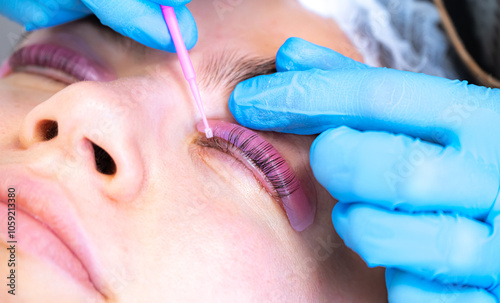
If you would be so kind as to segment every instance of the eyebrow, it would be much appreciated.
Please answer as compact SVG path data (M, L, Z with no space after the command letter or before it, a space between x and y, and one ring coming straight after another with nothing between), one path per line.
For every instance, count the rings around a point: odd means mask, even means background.
M201 87L207 90L212 90L221 89L223 93L228 93L232 92L238 83L257 76L272 74L277 72L274 58L261 57L253 55L245 54L238 50L225 48L223 50L203 56L201 60L201 64L198 70L199 76L199 83ZM94 16L89 16L85 21L91 24L117 43L132 52L133 54L145 56L152 49L118 33L112 29L102 24L98 18Z
M199 83L201 87L207 90L214 90L221 89L223 93L231 93L238 83L257 76L272 74L277 72L274 58L253 55L242 53L241 50L224 48L223 50L211 53L202 57L200 66L198 70L199 76ZM103 25L96 16L92 15L82 19L76 22L83 22L92 26L100 33L106 35L114 43L123 47L134 55L141 56L145 56L152 49L118 33L107 26ZM18 43L21 44L32 32L27 32Z
M224 48L223 50L203 56L198 70L199 76L199 83L201 87L207 90L215 90L219 89L228 94L232 92L239 83L248 79L258 76L272 74L277 72L275 62L275 58L264 57L242 53L241 50ZM107 26L103 25L97 17L93 15L83 20L89 23L101 32L102 32L115 42L131 52L135 55L144 56L152 49L118 33Z
M273 74L277 72L274 58L262 57L241 53L241 51L233 49L223 49L223 50L207 55L202 58L202 62L199 68L199 85L208 91L212 90L221 89L225 93L229 93L233 91L238 83L257 76Z
M251 78L262 75L272 74L277 72L274 58L261 57L254 55L245 54L238 50L226 48L220 51L203 56L199 70L198 69L200 86L208 90L222 89L224 93L233 91L237 84ZM134 54L144 56L152 49L118 33L112 29L102 24L96 16L92 15L84 20L95 27L100 31L102 31L118 44L123 46Z
M254 55L244 54L239 50L227 48L204 56L201 60L201 64L198 70L199 76L199 83L201 87L207 90L211 90L222 89L223 93L228 93L232 92L238 83L257 76L272 74L277 72L275 62L275 58L260 57ZM120 34L108 27L102 24L98 18L94 16L89 16L86 21L102 31L117 43L137 55L146 55L152 49Z

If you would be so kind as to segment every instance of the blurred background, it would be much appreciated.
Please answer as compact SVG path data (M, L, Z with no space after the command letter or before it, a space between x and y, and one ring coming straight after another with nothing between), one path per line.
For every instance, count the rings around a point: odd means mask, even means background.
M23 27L7 19L0 15L0 41L2 41L0 44L0 64L10 54L24 31Z

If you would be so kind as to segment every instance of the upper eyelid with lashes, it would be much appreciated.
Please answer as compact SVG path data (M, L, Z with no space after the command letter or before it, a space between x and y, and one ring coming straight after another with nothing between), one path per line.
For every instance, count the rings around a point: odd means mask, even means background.
M234 156L233 148L241 152L241 156L252 162L254 166L258 169L265 175L267 180L272 186L274 188L275 194L271 194L279 199L291 195L298 189L299 183L296 183L296 175L291 171L287 171L283 173L275 174L273 167L280 166L279 161L286 162L278 155L274 155L268 158L263 156L269 154L265 153L272 147L270 144L260 145L249 150L243 150L248 143L254 139L252 137L245 139L243 142L237 143L240 139L240 133L236 130L232 130L230 137L230 141L221 138L215 137L212 139L207 139L202 134L195 139L194 143L201 147L212 148L229 155ZM243 146L243 149L237 146L238 145Z

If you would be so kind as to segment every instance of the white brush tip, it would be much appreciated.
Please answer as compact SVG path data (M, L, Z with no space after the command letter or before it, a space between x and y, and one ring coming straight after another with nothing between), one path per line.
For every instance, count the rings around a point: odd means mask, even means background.
M213 138L213 132L211 128L207 128L206 130L205 128L205 132L207 139L209 139Z

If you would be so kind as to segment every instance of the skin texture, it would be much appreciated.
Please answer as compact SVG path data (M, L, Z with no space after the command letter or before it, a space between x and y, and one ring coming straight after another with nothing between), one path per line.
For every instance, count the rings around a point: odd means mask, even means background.
M69 202L64 207L74 213L97 269L96 288L85 286L43 258L18 250L19 273L17 282L20 286L15 301L4 290L0 294L1 302L322 302L385 302L386 295L382 269L370 269L344 245L333 229L330 216L335 201L313 178L309 165L308 154L314 137L262 133L284 156L302 182L309 197L318 204L314 224L301 233L294 232L281 208L246 168L231 157L216 150L203 148L193 143L199 135L194 126L200 119L175 55L136 47L132 41L117 41L83 21L33 33L22 45L51 41L67 41L67 45L85 45L77 49L106 65L116 73L116 80L108 82L83 82L67 86L44 77L27 73L15 73L0 81L0 168L37 175L64 192ZM362 59L335 23L312 14L293 1L263 1L234 1L217 9L211 1L196 1L188 6L197 20L200 40L191 53L194 66L198 67L210 56L229 49L245 54L272 58L288 37L296 36L334 49L357 60ZM235 122L226 105L231 90L205 84L201 91L208 118ZM97 173L86 138L104 148L116 162L118 172L113 177ZM46 119L58 121L59 135L53 140L30 139L27 134L37 131L38 123ZM7 260L6 243L1 240L0 260Z

